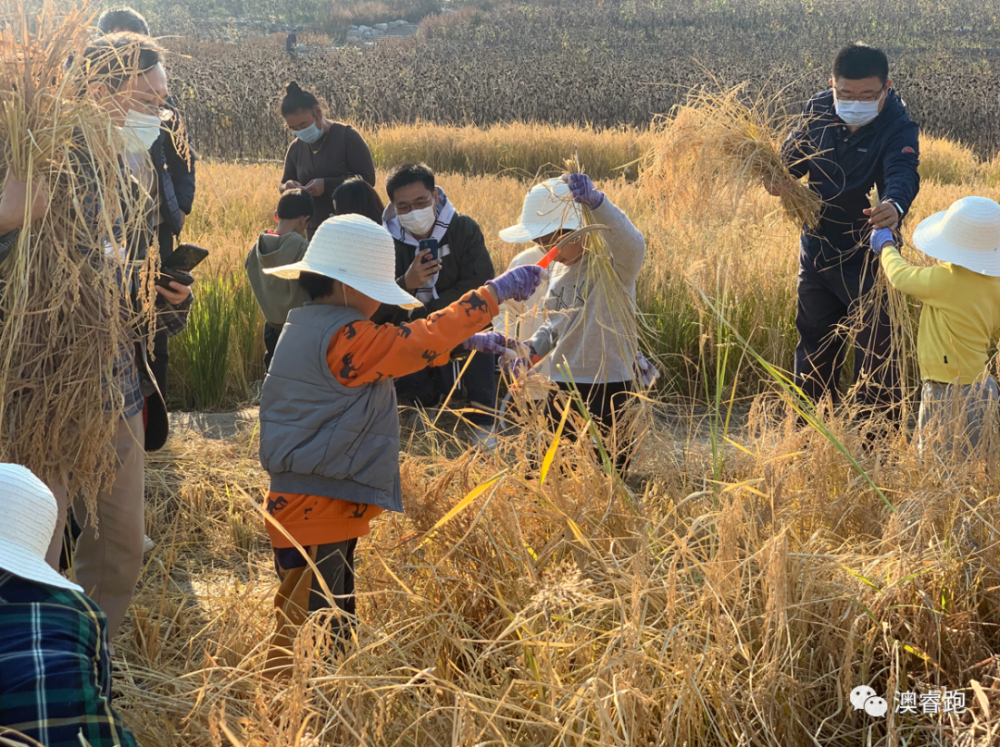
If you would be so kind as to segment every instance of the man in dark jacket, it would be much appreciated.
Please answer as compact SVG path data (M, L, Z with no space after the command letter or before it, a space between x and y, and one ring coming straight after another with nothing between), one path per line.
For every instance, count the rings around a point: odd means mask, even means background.
M386 188L390 203L384 215L384 224L395 240L397 283L424 303L423 308L409 312L393 307L383 307L375 317L376 321L398 324L411 319L423 318L450 305L496 276L480 227L471 217L458 213L450 203L443 189L436 185L434 172L424 164L405 164L395 168L387 175ZM425 406L437 404L450 392L465 362L455 361L451 365L423 371L395 380L399 398ZM495 356L478 353L469 364L462 379L468 404L492 411L496 405ZM486 438L493 425L493 416L478 412L469 418ZM438 243L438 259L430 260L427 252L418 252L420 240L435 239Z
M891 347L891 329L885 293L873 290L879 270L878 257L865 249L871 230L881 228L897 229L919 191L919 156L918 129L889 80L888 60L883 52L862 44L850 44L836 55L831 89L818 94L807 103L800 126L787 138L782 155L795 178L805 177L826 203L817 229L804 228L801 238L796 325L800 336L795 358L795 383L815 402L829 394L835 404L839 399L837 384L847 351L841 325L853 323L855 335L854 379L858 382L855 401L870 413L883 412L895 417L900 396L899 368ZM776 197L790 186L788 182L765 186ZM873 209L868 195L877 187L878 203Z

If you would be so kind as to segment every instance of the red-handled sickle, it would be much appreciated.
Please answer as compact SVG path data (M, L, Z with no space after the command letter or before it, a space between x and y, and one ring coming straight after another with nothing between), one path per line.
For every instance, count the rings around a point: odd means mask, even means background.
M608 230L607 226L603 224L592 224L578 229L571 232L562 238L536 265L545 269L554 261L564 247L578 238L595 231Z

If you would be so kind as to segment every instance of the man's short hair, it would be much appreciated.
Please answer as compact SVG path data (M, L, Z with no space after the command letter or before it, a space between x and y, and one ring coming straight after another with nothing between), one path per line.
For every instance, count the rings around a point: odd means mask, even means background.
M329 296L333 293L335 286L335 281L331 278L316 273L306 272L302 272L299 276L298 281L299 285L313 301Z
M430 192L435 192L435 175L431 168L424 163L406 163L393 168L386 177L386 191L390 201L394 200L394 194L398 189L417 182L423 183Z
M104 84L111 90L117 92L132 76L149 71L162 61L163 50L155 41L147 37L128 32L122 32L103 37L93 42L84 52L85 73L88 78Z
M834 62L833 75L835 79L860 80L873 77L877 77L883 85L889 80L889 65L887 55L881 50L863 43L852 43L842 48L838 53Z
M293 189L285 192L281 197L278 203L277 212L279 219L284 220L292 220L303 217L312 216L314 212L314 202L312 197L309 193L302 189Z
M120 7L107 10L100 17L97 23L98 29L106 35L121 32L128 32L145 36L150 36L150 31L147 21L140 13L129 7Z

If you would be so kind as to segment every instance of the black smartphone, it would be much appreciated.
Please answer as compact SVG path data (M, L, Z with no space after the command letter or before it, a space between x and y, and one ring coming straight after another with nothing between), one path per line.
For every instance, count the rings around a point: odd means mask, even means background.
M164 270L179 270L188 273L209 256L208 250L202 248L192 244L181 244L176 247L172 253L162 260L161 265Z
M420 240L418 247L418 254L421 254L426 251L430 251L430 255L423 258L422 263L424 263L438 259L439 251L439 244L437 239L431 238Z

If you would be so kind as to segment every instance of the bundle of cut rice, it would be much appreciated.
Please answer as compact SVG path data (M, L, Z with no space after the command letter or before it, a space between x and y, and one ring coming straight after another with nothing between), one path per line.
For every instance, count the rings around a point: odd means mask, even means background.
M94 93L97 80L86 67L83 55L93 14L87 7L49 0L29 4L24 0L1 0L0 13L0 180L8 174L27 184L29 196L40 186L50 195L44 218L30 222L30 205L16 243L0 265L0 460L24 464L49 483L67 481L70 492L91 500L116 468L110 445L124 408L118 375L125 355L131 354L133 341L147 329L153 312L153 275L123 252L125 240L147 216L148 200L122 168L123 139Z
M759 99L749 106L745 101L745 86L739 86L719 93L701 89L691 93L686 103L676 108L672 115L659 123L656 144L647 156L643 172L644 185L648 191L703 190L706 195L718 190L720 179L725 187L731 187L733 200L742 199L747 188L783 187L780 200L785 215L797 225L816 226L823 206L820 196L807 185L793 177L781 154L784 140L798 120L783 114L775 99ZM711 202L718 199L717 193L701 202ZM690 199L685 204L696 204L698 199Z

